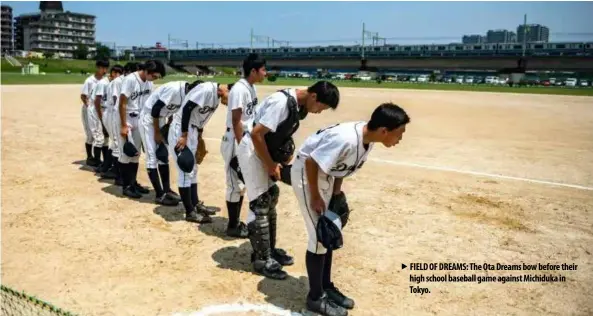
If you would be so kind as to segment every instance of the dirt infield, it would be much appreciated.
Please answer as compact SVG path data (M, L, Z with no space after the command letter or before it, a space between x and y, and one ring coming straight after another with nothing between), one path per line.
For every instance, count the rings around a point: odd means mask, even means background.
M345 236L345 247L335 253L333 282L358 303L350 315L592 315L593 282L593 189L593 136L593 97L583 97L343 88L340 109L307 118L296 135L297 145L317 129L337 122L366 119L380 102L393 101L404 107L413 119L401 144L390 150L377 145L364 168L343 184L353 211ZM278 245L295 255L296 265L286 268L291 277L284 281L270 281L251 273L248 241L224 238L226 219L224 203L224 177L218 139L222 137L226 109L222 104L204 131L210 153L199 168L200 198L223 209L213 224L199 226L185 222L181 209L155 206L150 194L138 202L121 197L119 188L100 180L81 164L85 157L77 85L43 86L2 86L2 283L33 294L62 308L84 315L168 315L199 310L210 305L237 303L272 304L300 313L308 287L305 267L306 231L291 187L281 185ZM416 262L473 262L481 264L578 263L578 271L560 272L568 279L563 283L436 283L419 285L430 289L431 294L410 294L410 271L400 266ZM260 99L279 88L259 87ZM139 182L149 185L146 172L139 172ZM487 275L510 275L509 271L489 271ZM496 178L487 174L516 177L521 179ZM578 185L583 188L564 187L553 183ZM431 167L452 168L441 172ZM551 184L529 182L540 179Z

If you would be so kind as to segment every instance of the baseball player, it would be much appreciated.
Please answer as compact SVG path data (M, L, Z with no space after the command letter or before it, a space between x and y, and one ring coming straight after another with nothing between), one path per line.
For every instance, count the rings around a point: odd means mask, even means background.
M87 78L84 83L81 92L81 99L82 103L81 112L81 116L84 130L86 136L85 145L87 156L86 165L93 167L98 167L100 164L100 150L93 153L92 145L93 143L93 137L88 118L88 108L92 107L93 103L91 98L94 88L107 72L109 65L109 61L105 60L99 60L95 62L96 68L95 74Z
M229 219L226 234L231 237L242 238L248 238L248 233L246 225L240 221L240 215L243 198L243 191L244 185L238 162L236 155L236 146L240 143L243 133L253 116L254 110L258 102L256 91L254 84L261 82L266 78L266 61L255 54L249 54L242 64L244 77L234 84L229 94L229 101L226 120L226 131L222 139L221 146L221 151L225 164L226 186L226 202Z
M139 151L142 145L139 127L139 114L144 104L152 91L153 85L152 81L156 80L165 76L165 68L163 63L157 60L150 60L138 67L141 69L126 76L122 84L118 107L120 123L120 137L118 141L120 156L119 160L123 183L123 195L133 198L140 198L144 194L149 193L148 189L140 185L137 181L137 175L139 164ZM126 155L123 149L126 142L132 143L138 152L133 158Z
M306 90L298 89L286 89L275 93L266 98L258 107L251 127L247 130L237 148L237 154L242 173L245 180L246 190L249 201L249 210L247 221L250 242L253 248L252 260L255 272L273 279L284 279L287 275L281 266L293 264L293 258L283 250L276 247L276 208L279 197L279 189L275 182L281 178L280 174L281 164L286 164L290 162L294 147L292 136L298 129L300 120L305 118L308 113L319 113L330 108L335 109L339 102L339 92L336 86L326 81L318 81Z
M162 85L153 92L145 103L140 116L140 129L142 140L146 153L146 166L149 178L155 191L155 203L167 206L174 206L178 204L180 200L180 196L171 190L168 156L162 157L164 161L158 159L157 154L157 150L161 145L165 154L167 153L166 141L161 134L161 128L164 124L166 119L178 111L187 93L202 81L197 81L191 84L185 81L174 81Z
M387 147L395 146L401 140L406 127L410 120L405 111L398 106L391 103L385 103L376 108L368 121L340 123L321 130L307 138L298 151L291 168L292 188L298 200L308 234L308 243L306 257L306 265L309 281L310 291L307 297L307 309L325 315L347 315L347 309L354 308L354 301L340 292L331 281L332 257L333 250L327 249L318 241L316 231L319 218L327 211L331 211L340 216L340 230L346 224L349 213L344 194L341 190L343 179L353 174L363 166L374 143L381 143Z
M138 64L133 62L128 62L124 67L124 75L118 77L111 81L108 87L108 95L111 96L111 103L108 107L108 112L104 115L104 119L107 121L106 126L110 135L114 135L110 139L111 141L109 146L112 152L114 164L112 170L115 174L115 185L123 186L123 182L120 170L119 158L120 156L118 138L119 140L120 131L119 104L119 98L123 81L126 76L137 71L138 69Z
M111 69L108 77L104 78L97 83L92 95L94 106L88 107L89 111L88 115L89 123L93 136L93 144L94 150L102 152L103 156L103 163L97 168L97 172L100 173L102 178L115 178L115 174L112 172L108 172L113 163L111 153L108 146L109 142L109 134L103 123L103 116L108 106L108 89L109 83L123 73L123 68L119 65L114 65Z
M213 220L208 216L214 214L214 211L206 207L199 201L198 194L197 173L198 169L197 165L193 164L191 172L184 172L178 164L177 153L187 147L196 158L195 162L199 165L207 152L204 141L202 137L204 127L218 107L219 102L226 105L227 103L229 91L233 85L225 85L214 82L204 82L189 91L184 99L182 108L174 114L168 137L168 147L170 155L174 158L178 172L178 178L179 190L182 202L186 211L186 220L191 222L202 223L209 223Z

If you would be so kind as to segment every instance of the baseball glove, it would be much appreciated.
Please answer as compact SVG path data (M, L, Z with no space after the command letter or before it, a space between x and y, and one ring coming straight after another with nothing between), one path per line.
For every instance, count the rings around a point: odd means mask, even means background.
M285 165L289 164L291 162L295 149L294 139L291 137L278 148L275 148L270 154L271 158L276 162Z
M203 140L202 140L198 142L198 147L197 149L195 158L198 165L201 164L204 158L207 154L208 152L206 149L205 144Z
M349 218L350 209L347 202L344 192L340 192L339 194L333 195L331 199L329 204L328 209L340 216L342 224L342 228L346 226Z

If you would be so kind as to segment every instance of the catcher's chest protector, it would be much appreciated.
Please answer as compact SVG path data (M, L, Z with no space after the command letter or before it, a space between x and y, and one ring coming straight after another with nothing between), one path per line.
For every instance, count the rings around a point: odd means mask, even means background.
M287 98L287 106L289 110L289 114L287 118L277 126L276 132L270 132L265 135L265 139L268 150L272 151L277 149L290 140L292 136L298 129L300 124L299 119L299 115L297 102L295 98L291 96L288 92L284 90L280 90Z

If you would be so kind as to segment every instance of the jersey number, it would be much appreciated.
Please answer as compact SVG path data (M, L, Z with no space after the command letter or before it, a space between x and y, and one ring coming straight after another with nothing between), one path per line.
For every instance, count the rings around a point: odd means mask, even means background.
M338 123L322 129L320 129L315 133L318 134L319 134L327 130L335 127L341 124L339 123Z

